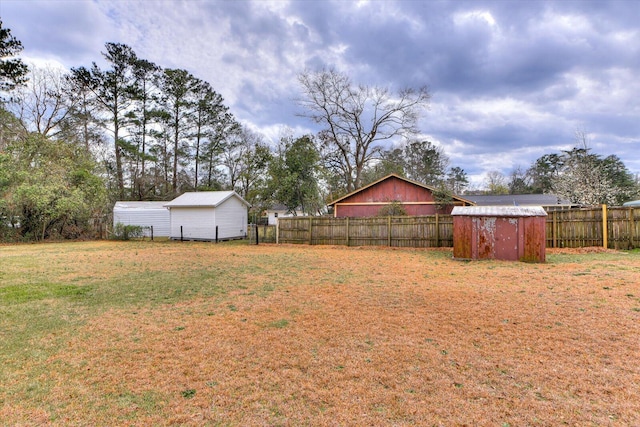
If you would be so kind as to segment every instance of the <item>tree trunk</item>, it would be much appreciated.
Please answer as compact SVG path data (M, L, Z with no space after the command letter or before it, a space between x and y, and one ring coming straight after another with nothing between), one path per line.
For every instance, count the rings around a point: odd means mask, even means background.
M124 182L122 164L122 154L119 139L119 124L117 114L114 121L114 144L116 164L116 177L119 195L120 199L124 199Z
M173 166L172 189L175 194L177 190L177 170L178 166L179 146L179 108L176 104L175 110L174 135L174 151Z

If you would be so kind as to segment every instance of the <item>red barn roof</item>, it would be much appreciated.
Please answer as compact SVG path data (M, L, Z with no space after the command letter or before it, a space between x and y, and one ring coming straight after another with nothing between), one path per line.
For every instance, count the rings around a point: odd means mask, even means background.
M451 203L443 207L434 197L435 188L408 179L395 174L391 174L329 203L329 206L334 206L334 217L368 217L377 215L381 208L394 202L400 203L408 215L432 215L436 213L449 213L454 206L474 205L474 203L453 194Z

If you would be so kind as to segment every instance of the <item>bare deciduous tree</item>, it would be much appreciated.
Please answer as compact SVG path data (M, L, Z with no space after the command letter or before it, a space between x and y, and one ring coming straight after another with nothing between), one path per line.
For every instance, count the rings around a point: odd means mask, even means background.
M234 134L222 156L222 166L225 168L228 175L228 188L236 191L245 199L253 203L254 194L264 179L270 158L270 151L263 139L262 135L253 131L246 126L242 126Z
M329 153L328 166L341 175L345 181L347 191L352 191L361 185L362 173L365 168L381 149L379 143L399 137L408 138L417 133L416 125L421 111L429 106L430 96L426 86L418 89L406 88L395 95L385 88L353 84L347 75L333 70L324 70L317 72L305 72L299 75L299 81L303 90L303 98L298 101L303 110L302 115L325 127L319 134L319 140L323 146L322 152Z
M509 190L508 189L506 177L501 172L497 171L489 171L486 176L485 183L487 190L487 194L496 195L504 194L508 194Z
M51 137L59 130L58 126L66 117L70 108L70 100L66 99L62 88L64 77L60 71L49 67L31 69L29 73L29 83L16 89L12 102L12 109L27 131L34 131L46 137Z

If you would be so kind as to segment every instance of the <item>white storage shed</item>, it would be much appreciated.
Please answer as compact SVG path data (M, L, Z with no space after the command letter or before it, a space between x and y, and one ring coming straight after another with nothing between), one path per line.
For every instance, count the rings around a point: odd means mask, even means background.
M144 227L145 236L151 237L151 227L153 227L153 237L169 237L170 233L170 214L168 209L164 205L168 202L164 201L157 202L155 201L117 201L114 206L113 211L113 225L120 223L124 225L131 225Z
M218 239L223 240L243 238L247 235L248 209L250 204L233 191L205 191L201 192L188 192L163 205L169 209L171 227L170 238L176 240L201 240L210 241Z

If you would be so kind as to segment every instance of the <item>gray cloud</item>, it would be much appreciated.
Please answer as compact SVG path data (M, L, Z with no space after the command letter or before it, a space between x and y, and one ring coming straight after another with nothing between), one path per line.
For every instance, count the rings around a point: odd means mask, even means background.
M354 82L398 88L428 85L433 94L432 107L421 121L422 133L443 146L455 165L462 167L478 181L489 170L497 169L506 174L516 165L528 166L541 155L570 147L577 127L590 133L594 150L603 155L617 154L633 172L640 172L640 83L637 77L640 73L640 9L635 1L429 1L287 1L87 1L3 0L0 10L4 22L25 45L25 55L57 59L67 66L87 65L98 60L107 40L130 44L139 55L166 67L183 68L208 81L224 96L234 115L272 137L285 126L304 132L316 130L313 124L297 116L294 99L300 95L296 75L303 70L330 67L349 73Z
M65 62L73 62L86 59L90 55L98 54L105 42L104 37L110 33L109 19L101 13L100 9L92 2L67 1L63 0L50 2L42 1L19 1L9 0L0 5L0 13L5 25L11 29L13 34L24 44L27 52L33 56L59 60ZM110 34L116 38L116 34Z

